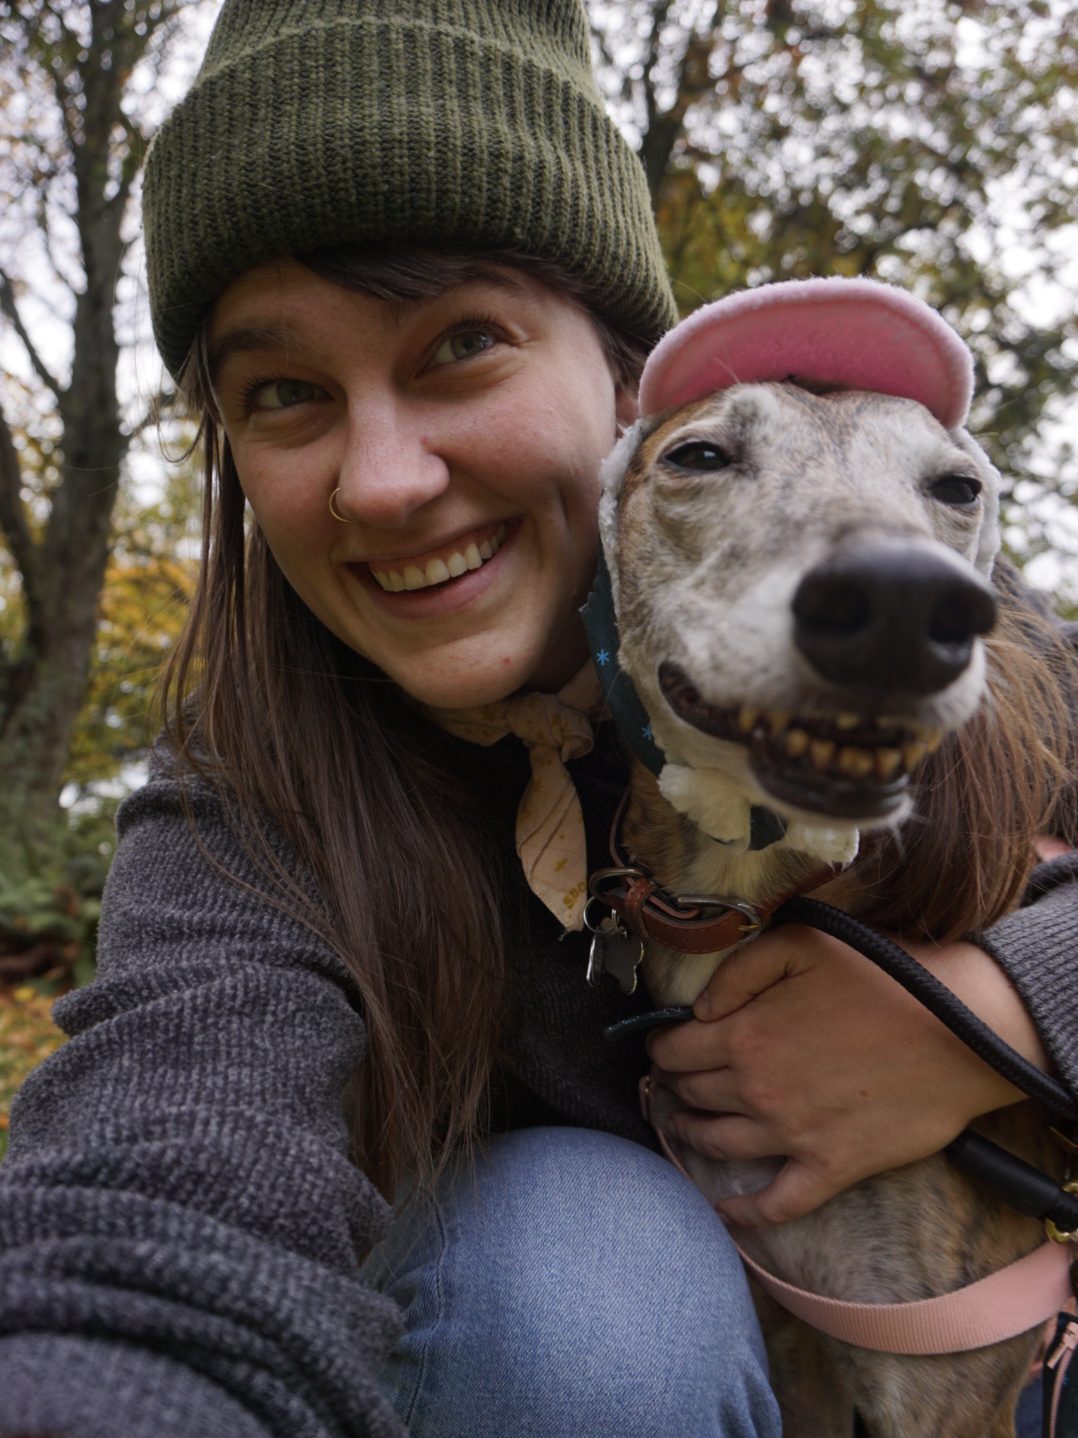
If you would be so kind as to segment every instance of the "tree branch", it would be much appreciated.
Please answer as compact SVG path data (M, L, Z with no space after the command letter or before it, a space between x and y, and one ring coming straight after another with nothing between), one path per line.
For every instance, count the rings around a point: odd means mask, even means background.
M604 86L610 99L616 95L622 103L630 102L632 94L632 85L630 75L626 69L618 64L607 38L607 31L596 23L591 17L589 7L589 31L599 56L599 68L616 80L616 85Z
M42 382L59 401L64 388L45 364L24 325L18 309L12 284L5 271L0 270L0 311L9 319L27 354L34 370Z
M0 409L0 529L6 538L13 558L20 573L31 627L40 621L41 609L39 552L30 530L21 496L21 471L12 433L5 416Z
M671 0L659 0L652 12L647 56L642 68L642 80L648 133L652 129L658 115L654 76L662 51L660 36L669 14Z

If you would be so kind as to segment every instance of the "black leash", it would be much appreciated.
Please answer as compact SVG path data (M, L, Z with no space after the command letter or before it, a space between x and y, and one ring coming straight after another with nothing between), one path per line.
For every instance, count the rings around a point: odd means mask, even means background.
M984 1061L1063 1123L1078 1121L1078 1105L1062 1085L1024 1058L981 1020L935 976L897 944L872 927L818 900L797 897L784 904L772 917L772 924L802 923L827 933L863 954L911 994ZM1017 1212L1051 1223L1060 1235L1078 1231L1078 1198L1051 1177L977 1133L966 1129L943 1150L950 1160L972 1178L984 1183Z
M919 962L888 937L859 920L818 900L795 896L773 914L770 925L798 923L821 930L861 953L911 994L985 1062L1040 1105L1058 1122L1078 1122L1078 1105L1061 1083L1044 1073L1005 1042ZM970 1176L992 1188L1000 1198L1021 1213L1053 1224L1060 1235L1078 1232L1078 1197L1046 1174L977 1133L966 1129L944 1149L949 1159ZM610 1042L658 1025L685 1021L693 1016L691 1007L672 1007L639 1015L610 1026L604 1035Z
M1066 1123L1078 1120L1078 1105L1065 1088L1010 1047L919 962L889 938L858 919L817 900L799 897L786 902L772 917L772 925L800 923L830 934L863 954L923 1004L964 1043L1017 1088L1035 1100L1055 1118Z

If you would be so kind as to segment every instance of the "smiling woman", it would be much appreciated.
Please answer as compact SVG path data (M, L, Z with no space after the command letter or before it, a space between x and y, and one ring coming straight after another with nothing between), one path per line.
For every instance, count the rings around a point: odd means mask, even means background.
M660 1158L636 1103L643 1051L604 1044L601 1031L649 1002L586 984L583 864L601 865L628 768L602 709L579 614L595 568L599 463L633 413L642 359L675 317L641 168L598 100L583 0L223 0L201 73L151 145L143 190L149 290L158 347L201 424L205 482L202 570L185 631L162 682L163 731L147 786L126 802L101 925L99 980L57 1006L71 1042L32 1076L16 1106L0 1191L0 1435L244 1438L399 1438L777 1438L781 1425L745 1280L727 1231L702 1197ZM815 1181L812 1202L1015 1095L965 1054L805 931L756 940L733 1015L662 1038L665 1065L693 1069L749 1146L781 1140ZM1032 1005L1061 1072L1078 1075L1076 1022L1028 976L1032 961L1064 966L1072 911L1065 856L1039 877L1041 900L986 937ZM937 956L964 996L1034 1058L1041 1042L1007 975L969 943Z

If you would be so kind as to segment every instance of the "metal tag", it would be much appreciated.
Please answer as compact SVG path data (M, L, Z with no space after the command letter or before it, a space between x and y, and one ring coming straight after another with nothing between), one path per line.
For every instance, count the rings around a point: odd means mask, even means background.
M587 982L594 987L602 974L607 974L616 980L624 994L632 994L637 988L637 972L643 956L643 941L623 928L615 914L610 914L593 934L587 969Z

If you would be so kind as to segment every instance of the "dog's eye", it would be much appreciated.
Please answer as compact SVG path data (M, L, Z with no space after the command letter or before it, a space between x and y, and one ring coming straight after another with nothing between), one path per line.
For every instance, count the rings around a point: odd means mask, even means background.
M947 474L933 481L930 486L930 491L937 500L948 505L959 506L969 505L975 502L982 489L981 482L975 478L961 474Z
M731 457L717 445L704 441L690 441L676 447L663 456L663 462L684 470L696 472L706 472L718 470L729 466L732 462Z

